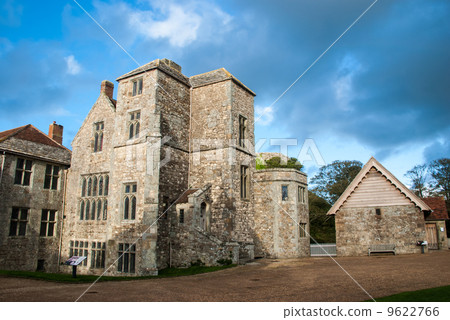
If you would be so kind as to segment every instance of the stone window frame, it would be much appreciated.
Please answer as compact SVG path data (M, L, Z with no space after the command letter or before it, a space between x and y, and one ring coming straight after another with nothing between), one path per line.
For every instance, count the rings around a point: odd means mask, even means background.
M118 272L127 273L135 273L136 265L136 245L135 243L129 244L131 243L119 243L118 246L118 257L117 262L118 260L117 270Z
M382 215L382 209L380 208L375 208L375 211L376 217L381 217Z
M22 207L12 207L10 222L9 236L12 237L21 236L19 237L26 236L29 216L30 216L30 208Z
M80 184L81 186L78 209L78 216L80 221L103 221L107 220L108 210L109 179L109 173L98 173L96 174L92 174L82 175Z
M140 128L141 110L139 109L140 110L136 110L128 112L128 120L127 124L128 132L128 140L139 138Z
M288 201L289 199L289 186L284 184L282 185L281 186L281 200L284 201Z
M300 185L299 187L298 185L298 202L303 204L306 203L306 187Z
M16 165L14 183L16 185L29 186L31 185L31 181L33 170L33 161L29 159L18 157L16 160Z
M104 242L98 241L95 241L91 242L91 257L90 268L92 269L105 268L106 254L106 243Z
M137 182L128 182L123 184L122 211L121 209L122 215L122 220L131 221L136 220L137 210Z
M241 165L240 168L240 198L244 200L248 200L249 198L249 179L249 167L244 165Z
M56 229L55 229L57 218L57 210L46 209L42 209L41 212L40 236L41 237L54 237L56 234Z
M86 256L86 260L85 258L80 265L81 266L87 266L87 262L89 257L89 242L85 240L71 240L69 243L69 257L76 256Z
M45 176L44 183L44 189L53 190L58 190L58 183L60 175L61 168L57 165L46 164Z
M247 138L247 118L240 114L239 115L239 132L238 143L240 147L244 148L246 147L245 142L245 141Z
M137 96L142 95L143 91L143 77L141 77L139 78L133 79L131 82L131 93L133 97Z
M98 121L100 122L95 122L94 125L93 130L94 128L94 140L93 151L94 153L101 152L103 148L104 132L104 121Z
M306 238L307 236L307 223L299 223L299 238Z

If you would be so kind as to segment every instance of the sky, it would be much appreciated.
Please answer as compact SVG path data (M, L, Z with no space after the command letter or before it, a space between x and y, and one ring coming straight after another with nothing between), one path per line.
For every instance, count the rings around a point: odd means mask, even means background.
M415 165L450 155L450 0L380 0L356 23L278 100L276 100L375 0L245 0L210 1L198 0L95 0L59 1L2 0L0 10L0 132L30 123L46 133L52 120L64 126L64 145L68 147L99 94L101 80L114 81L117 77L155 59L168 58L181 65L186 77L224 67L255 92L255 118L261 118L255 123L256 143L263 146L257 151L280 151L280 145L270 144L270 139L292 139L288 151L289 156L302 158L310 179L317 171L322 160L327 164L337 160L358 160L365 163L372 155L404 183L410 183L403 175ZM313 142L317 149L302 148L305 141ZM104 29L120 44L121 48L106 34ZM104 31L90 18L86 12L100 24Z

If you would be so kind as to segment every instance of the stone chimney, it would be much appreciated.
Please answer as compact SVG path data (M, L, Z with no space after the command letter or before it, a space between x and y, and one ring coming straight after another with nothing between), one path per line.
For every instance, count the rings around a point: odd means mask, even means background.
M63 138L63 126L58 124L56 124L56 121L52 121L54 122L49 126L49 131L48 136L52 139L60 144L62 144Z
M113 99L114 84L111 82L107 80L103 80L101 84L101 93L103 93L107 95L110 99Z

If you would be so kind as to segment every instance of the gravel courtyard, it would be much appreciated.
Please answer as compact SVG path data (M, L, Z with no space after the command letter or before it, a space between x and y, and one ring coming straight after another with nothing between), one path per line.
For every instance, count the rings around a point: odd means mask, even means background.
M258 260L246 265L217 272L184 277L116 282L96 283L79 301L290 301L361 301L371 299L332 259L325 257L282 260ZM450 251L440 251L427 254L392 256L387 255L367 257L340 257L335 259L369 294L376 298L397 293L446 285L450 285ZM88 288L89 284L65 284L35 280L0 277L0 301L74 301Z

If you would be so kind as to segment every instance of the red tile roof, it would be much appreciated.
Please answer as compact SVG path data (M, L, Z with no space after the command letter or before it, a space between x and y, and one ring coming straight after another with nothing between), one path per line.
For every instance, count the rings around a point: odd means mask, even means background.
M47 145L68 150L67 148L53 140L44 133L30 124L24 126L9 130L0 132L0 143L12 137L19 139Z
M429 197L427 198L422 198L423 201L434 211L430 213L431 214L425 216L425 220L442 220L449 219L448 213L445 200L443 197Z

